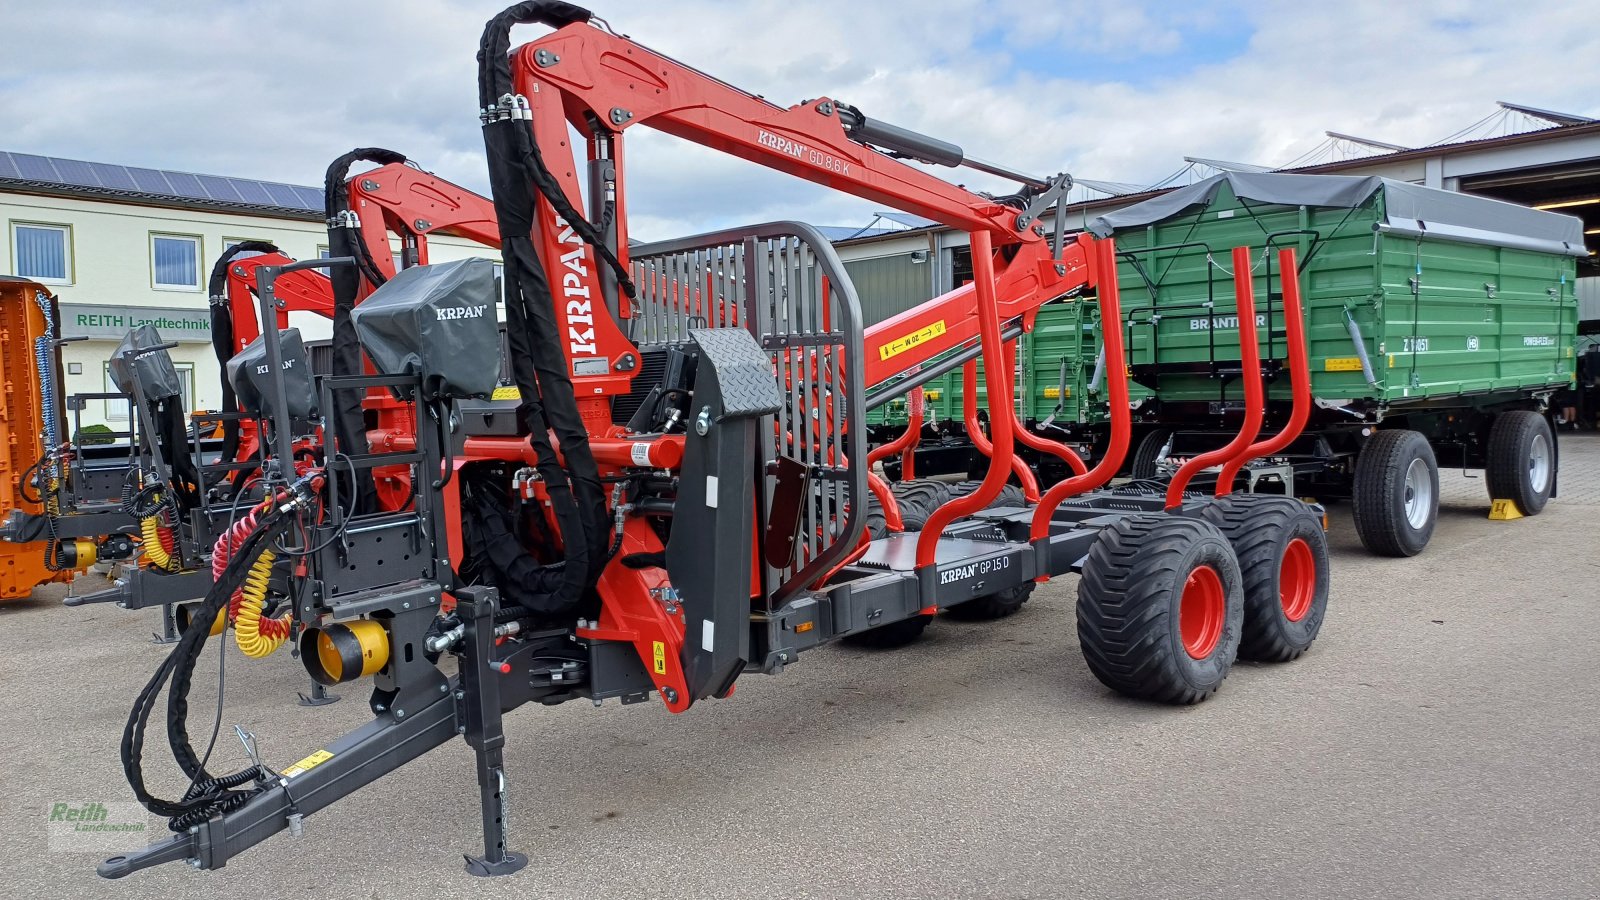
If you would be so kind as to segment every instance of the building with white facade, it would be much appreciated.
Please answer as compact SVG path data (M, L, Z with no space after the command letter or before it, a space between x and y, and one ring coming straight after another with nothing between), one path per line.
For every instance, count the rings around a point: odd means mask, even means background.
M328 242L321 188L85 162L0 151L0 226L5 230L0 250L0 272L27 277L47 286L60 300L62 337L89 338L62 346L66 394L112 392L105 364L130 327L147 322L179 347L170 352L185 381L187 407L196 410L217 408L221 403L219 366L211 346L206 284L213 262L231 244L246 240L269 241L297 260L325 255ZM443 262L473 255L499 260L497 250L446 236L431 236L430 261ZM126 424L126 404L95 402L84 410L84 423ZM290 320L309 340L329 337L332 323L314 314L296 314Z

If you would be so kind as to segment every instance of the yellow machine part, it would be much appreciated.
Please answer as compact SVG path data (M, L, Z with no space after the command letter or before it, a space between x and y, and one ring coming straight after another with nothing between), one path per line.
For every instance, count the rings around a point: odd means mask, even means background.
M43 504L26 500L23 493L22 475L42 457L45 449L41 438L42 396L33 354L34 340L45 333L45 319L35 300L36 293L47 289L25 279L0 276L0 377L8 386L0 395L0 520L17 508L31 514L43 513ZM35 587L48 583L71 581L76 571L52 571L47 565L45 541L23 544L0 542L0 601L28 597ZM61 384L61 374L57 371L56 382Z
M387 631L380 622L363 619L305 630L300 640L301 661L313 679L324 685L331 686L375 674L389 662L389 643Z

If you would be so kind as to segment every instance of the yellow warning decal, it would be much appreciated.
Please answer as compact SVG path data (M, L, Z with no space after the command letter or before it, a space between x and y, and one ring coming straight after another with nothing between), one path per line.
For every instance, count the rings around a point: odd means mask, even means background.
M492 400L521 400L519 388L513 385L496 387L492 394Z
M1057 399L1062 397L1062 389L1059 386L1055 387L1047 387L1043 389L1043 396L1048 399ZM1070 388L1066 391L1066 396L1070 397Z
M880 361L887 360L908 350L919 344L937 337L946 333L946 321L941 319L917 331L892 341L879 347Z
M940 399L942 395L942 392L938 390L925 390L924 395L924 399L930 401L935 401Z
M1325 371L1334 372L1362 371L1359 357L1345 357L1343 358L1326 358L1325 363Z
M653 662L654 672L659 675L663 675L667 674L665 647L664 642L656 641L653 644Z
M280 774L285 778L293 778L333 758L334 754L325 750L319 750L285 769Z

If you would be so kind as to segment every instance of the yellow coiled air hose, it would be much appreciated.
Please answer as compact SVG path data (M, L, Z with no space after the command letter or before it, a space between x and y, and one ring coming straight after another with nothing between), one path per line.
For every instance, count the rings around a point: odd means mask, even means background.
M279 648L287 638L286 629L274 634L263 633L263 612L272 568L275 558L273 551L269 549L263 551L250 567L241 590L242 598L234 619L234 631L237 645L246 656L252 658L261 658L269 655Z
M140 520L142 543L146 557L156 568L168 571L173 571L175 561L161 541L159 516L149 516Z

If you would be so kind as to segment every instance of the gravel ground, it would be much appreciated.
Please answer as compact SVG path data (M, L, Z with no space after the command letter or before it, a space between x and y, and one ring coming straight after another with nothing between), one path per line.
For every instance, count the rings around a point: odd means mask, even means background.
M462 874L461 852L478 850L476 789L471 752L453 742L308 821L303 839L280 836L211 874L170 866L107 883L93 875L97 854L52 847L46 823L54 806L129 801L116 750L131 698L165 652L149 643L155 612L62 608L58 588L0 608L0 628L15 650L1 659L0 894L13 897L307 898L512 897L1571 897L1600 897L1599 724L1591 634L1600 629L1600 573L1592 517L1600 514L1600 438L1563 437L1563 495L1533 520L1490 522L1481 480L1446 474L1440 523L1431 548L1414 560L1375 559L1360 549L1345 507L1333 506L1334 596L1321 639L1305 658L1285 666L1239 665L1217 696L1193 709L1160 708L1116 698L1091 678L1076 648L1073 577L1042 587L1021 615L995 624L936 623L916 647L881 654L834 646L809 654L780 677L742 680L737 696L672 718L655 705L524 709L507 721L514 847L534 856L524 873L488 884ZM304 678L288 656L253 662L231 656L227 719L257 731L269 762L283 766L368 717L358 689L330 708L305 709L292 701ZM244 761L236 741L226 734L217 749L226 770Z

